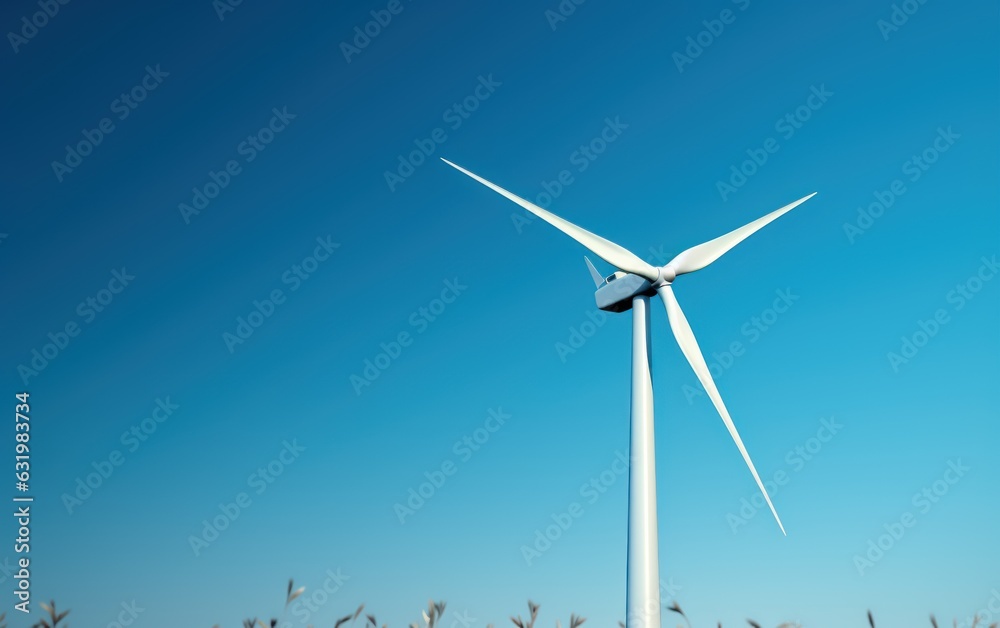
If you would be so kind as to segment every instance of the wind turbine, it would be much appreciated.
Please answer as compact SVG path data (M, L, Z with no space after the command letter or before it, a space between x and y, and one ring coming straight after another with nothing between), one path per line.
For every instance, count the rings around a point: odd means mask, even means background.
M663 300L671 329L683 353L721 417L755 480L783 534L785 530L712 378L692 330L674 294L672 283L677 277L706 267L755 232L812 197L813 193L726 234L683 251L663 267L655 267L624 248L569 222L443 158L444 162L507 198L558 229L619 270L604 280L589 260L585 258L597 288L595 298L600 309L615 312L633 310L631 405L627 581L627 628L660 628L660 614L653 407L650 358L649 298L655 293Z

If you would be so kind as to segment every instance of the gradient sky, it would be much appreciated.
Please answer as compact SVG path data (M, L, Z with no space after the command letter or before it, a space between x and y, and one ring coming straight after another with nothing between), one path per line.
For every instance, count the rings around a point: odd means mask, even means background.
M5 394L32 393L32 600L55 599L75 626L113 626L125 602L141 608L135 625L236 626L244 617L277 615L289 576L306 587L310 623L326 627L361 604L393 628L417 621L428 597L447 600L446 628L502 626L532 598L541 604L540 626L579 612L596 628L624 620L627 478L612 471L628 444L630 315L597 316L581 246L539 221L523 224L519 208L436 160L446 157L530 199L550 189L549 209L659 263L813 191L819 194L706 269L676 281L676 291L709 362L720 364L719 387L763 478L784 479L772 496L789 534L783 537L765 509L736 527L732 519L758 490L721 422L676 347L658 302L653 313L661 576L695 625L801 622L808 626L860 626L869 607L881 626L921 626L929 612L961 619L1000 600L997 481L1000 282L984 262L1000 254L998 3L926 2L891 31L892 2L793 3L747 0L641 6L588 1L557 22L553 2L455 3L447 7L403 0L389 23L348 61L344 48L387 2L265 4L247 0L225 12L200 2L68 4L2 55L5 150L0 252L7 302L0 312ZM580 516L530 565L521 550L576 503ZM190 540L243 493L239 516L197 555ZM401 524L396 505L443 467L454 472ZM79 331L36 375L18 370L70 323ZM276 289L282 300L242 344L224 340ZM106 118L113 127L70 173L55 165ZM120 465L81 503L69 509L64 498L118 452ZM195 216L179 209L231 162L228 185ZM5 32L19 33L40 4L19 0L0 9ZM912 524L868 567L855 559L903 520ZM258 150L242 143L272 122L275 107L294 116ZM158 400L179 406L140 441L126 435L154 413ZM421 144L434 154L390 186L386 178ZM490 410L510 417L475 452L461 443L489 425ZM147 66L159 76L132 110L118 100L147 76ZM767 153L746 181L730 180L732 168ZM615 139L591 159L579 151L603 134ZM118 293L102 292L121 269L135 277ZM357 391L368 359L388 366ZM392 360L377 356L404 332L407 343ZM333 594L318 593L331 572L347 577ZM795 298L780 316L770 311L781 290ZM316 265L317 237L339 246ZM587 341L568 354L558 346L585 330ZM14 561L12 520L0 556ZM859 219L879 194L891 207ZM466 287L440 310L448 282ZM899 363L905 337L923 346ZM605 493L580 490L604 472ZM289 625L304 625L301 605L286 612ZM920 322L937 318L936 332L924 342ZM729 361L723 353L736 341L743 352Z

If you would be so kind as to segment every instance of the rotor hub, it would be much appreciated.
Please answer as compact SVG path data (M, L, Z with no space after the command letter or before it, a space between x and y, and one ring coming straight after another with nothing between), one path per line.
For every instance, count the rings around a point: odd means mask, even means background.
M671 283L676 277L676 271L672 266L668 265L657 268L657 279L655 283L657 285L665 285Z

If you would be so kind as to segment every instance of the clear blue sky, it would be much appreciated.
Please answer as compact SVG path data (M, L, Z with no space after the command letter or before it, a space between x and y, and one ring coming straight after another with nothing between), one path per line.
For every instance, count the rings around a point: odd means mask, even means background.
M531 598L541 603L541 625L582 613L595 628L624 618L627 481L614 460L628 447L629 315L596 316L583 248L437 160L442 155L532 200L548 192L550 209L658 263L813 191L819 195L675 288L762 477L775 480L773 498L789 536L750 503L756 487L709 401L700 395L658 305L653 318L661 574L695 624L801 621L810 626L862 625L867 607L886 626L920 626L929 611L962 619L1000 600L997 482L1000 279L994 279L998 242L998 12L996 2L916 3L894 17L892 2L797 3L747 0L641 6L589 1L557 21L558 3L260 3L247 0L223 13L211 2L67 4L32 28L38 2L4 4L4 166L0 253L7 301L0 314L5 394L31 392L32 591L34 603L54 598L76 625L107 626L134 600L141 625L236 626L245 616L278 614L288 577L307 587L309 623L326 627L361 604L392 627L416 622L429 597L448 601L447 627L502 625ZM579 515L540 556L524 557L540 532L572 508ZM399 510L430 476L442 485L410 514ZM6 522L0 559L13 559L14 521ZM307 613L296 605L285 616L296 627Z

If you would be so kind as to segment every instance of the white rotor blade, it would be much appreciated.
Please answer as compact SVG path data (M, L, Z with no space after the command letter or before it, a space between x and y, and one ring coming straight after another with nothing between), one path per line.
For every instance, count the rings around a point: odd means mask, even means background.
M710 264L748 237L766 225L813 197L815 192L764 216L746 225L717 238L690 248L682 252L669 262L668 266L673 267L677 275L693 272L703 268Z
M672 331L681 349L713 403L743 457L781 530L785 534L785 530L765 488L719 393L691 328L669 284L658 287L657 291L664 302Z
M657 269L626 249L597 235L577 226L510 192L447 160L442 158L445 163L460 171L507 198L555 227L571 237L602 259L621 270L641 276L651 281L655 281L659 275Z

